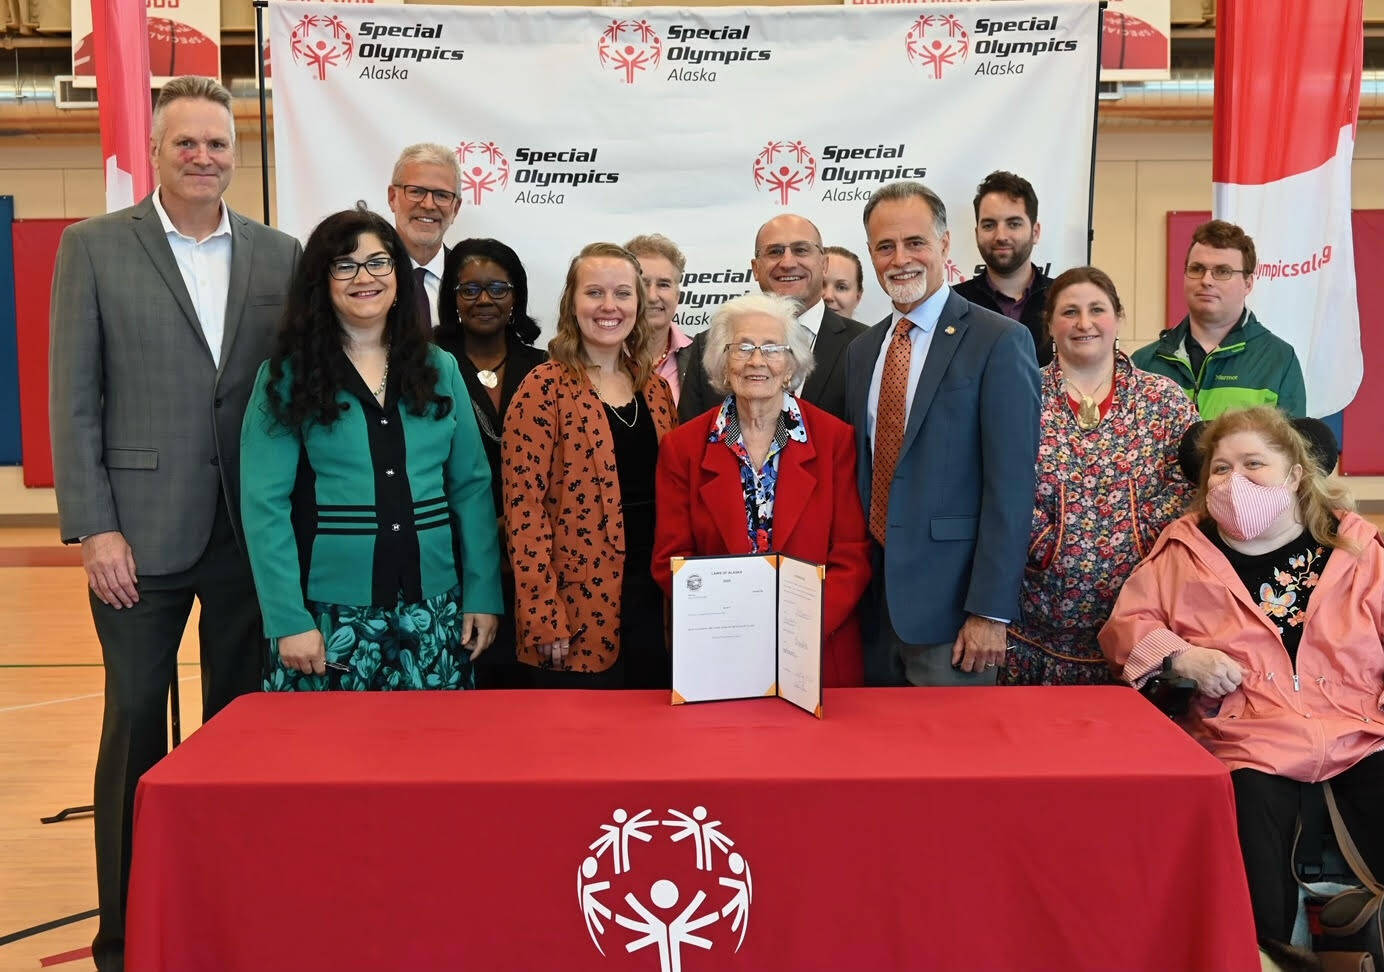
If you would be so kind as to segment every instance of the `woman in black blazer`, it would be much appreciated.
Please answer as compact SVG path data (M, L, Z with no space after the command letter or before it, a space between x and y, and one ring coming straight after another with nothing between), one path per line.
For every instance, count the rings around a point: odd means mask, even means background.
M516 252L496 239L466 239L448 252L439 289L438 326L433 335L436 343L455 357L467 387L492 474L492 491L497 519L501 516L500 443L505 412L517 387L529 371L549 358L546 352L533 346L541 330L527 310L527 275ZM513 606L515 585L508 560L502 563L502 585L506 607L494 644L476 663L477 688L526 688L528 667L515 662Z

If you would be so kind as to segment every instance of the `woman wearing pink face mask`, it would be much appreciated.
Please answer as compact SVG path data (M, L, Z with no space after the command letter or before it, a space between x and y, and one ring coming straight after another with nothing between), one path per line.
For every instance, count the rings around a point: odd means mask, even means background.
M1355 513L1345 491L1327 478L1303 436L1278 409L1264 406L1224 414L1206 427L1200 438L1200 487L1191 512L1170 525L1126 582L1099 640L1113 669L1137 687L1163 669L1195 680L1198 691L1185 727L1232 771L1242 849L1260 942L1287 943L1297 911L1297 889L1291 870L1292 847L1302 785L1330 780L1345 822L1371 871L1384 871L1384 685L1384 543L1375 527Z

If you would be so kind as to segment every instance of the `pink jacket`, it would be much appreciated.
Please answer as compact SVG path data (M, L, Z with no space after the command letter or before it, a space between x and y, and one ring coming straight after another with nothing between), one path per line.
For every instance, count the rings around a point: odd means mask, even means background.
M1328 780L1384 746L1384 541L1373 525L1354 513L1341 513L1341 535L1361 549L1356 554L1341 548L1332 551L1310 600L1302 631L1296 673L1275 627L1252 599L1227 560L1198 527L1195 513L1174 521L1126 582L1098 639L1107 660L1130 683L1139 685L1160 668L1165 657L1191 645L1217 648L1233 658L1245 673L1240 688L1219 701L1198 696L1186 723L1190 733L1231 769L1249 768L1302 781Z

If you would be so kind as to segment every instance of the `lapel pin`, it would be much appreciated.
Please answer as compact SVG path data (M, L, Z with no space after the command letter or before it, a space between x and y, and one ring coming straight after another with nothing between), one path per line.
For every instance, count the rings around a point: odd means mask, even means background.
M955 334L956 330L955 326L949 324L944 330L944 334L950 335Z

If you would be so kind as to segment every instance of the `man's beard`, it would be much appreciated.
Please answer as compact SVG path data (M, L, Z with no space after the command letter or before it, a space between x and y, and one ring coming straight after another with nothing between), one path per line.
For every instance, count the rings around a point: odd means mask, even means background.
M920 275L911 281L897 282L892 281L886 276L884 284L885 292L895 304L913 304L923 299L927 294L929 284L925 268L919 266Z
M1000 274L1008 274L1025 265L1029 262L1034 244L1031 239L1023 245L1015 244L1006 256L997 256L993 248L981 248L982 259L986 266Z

